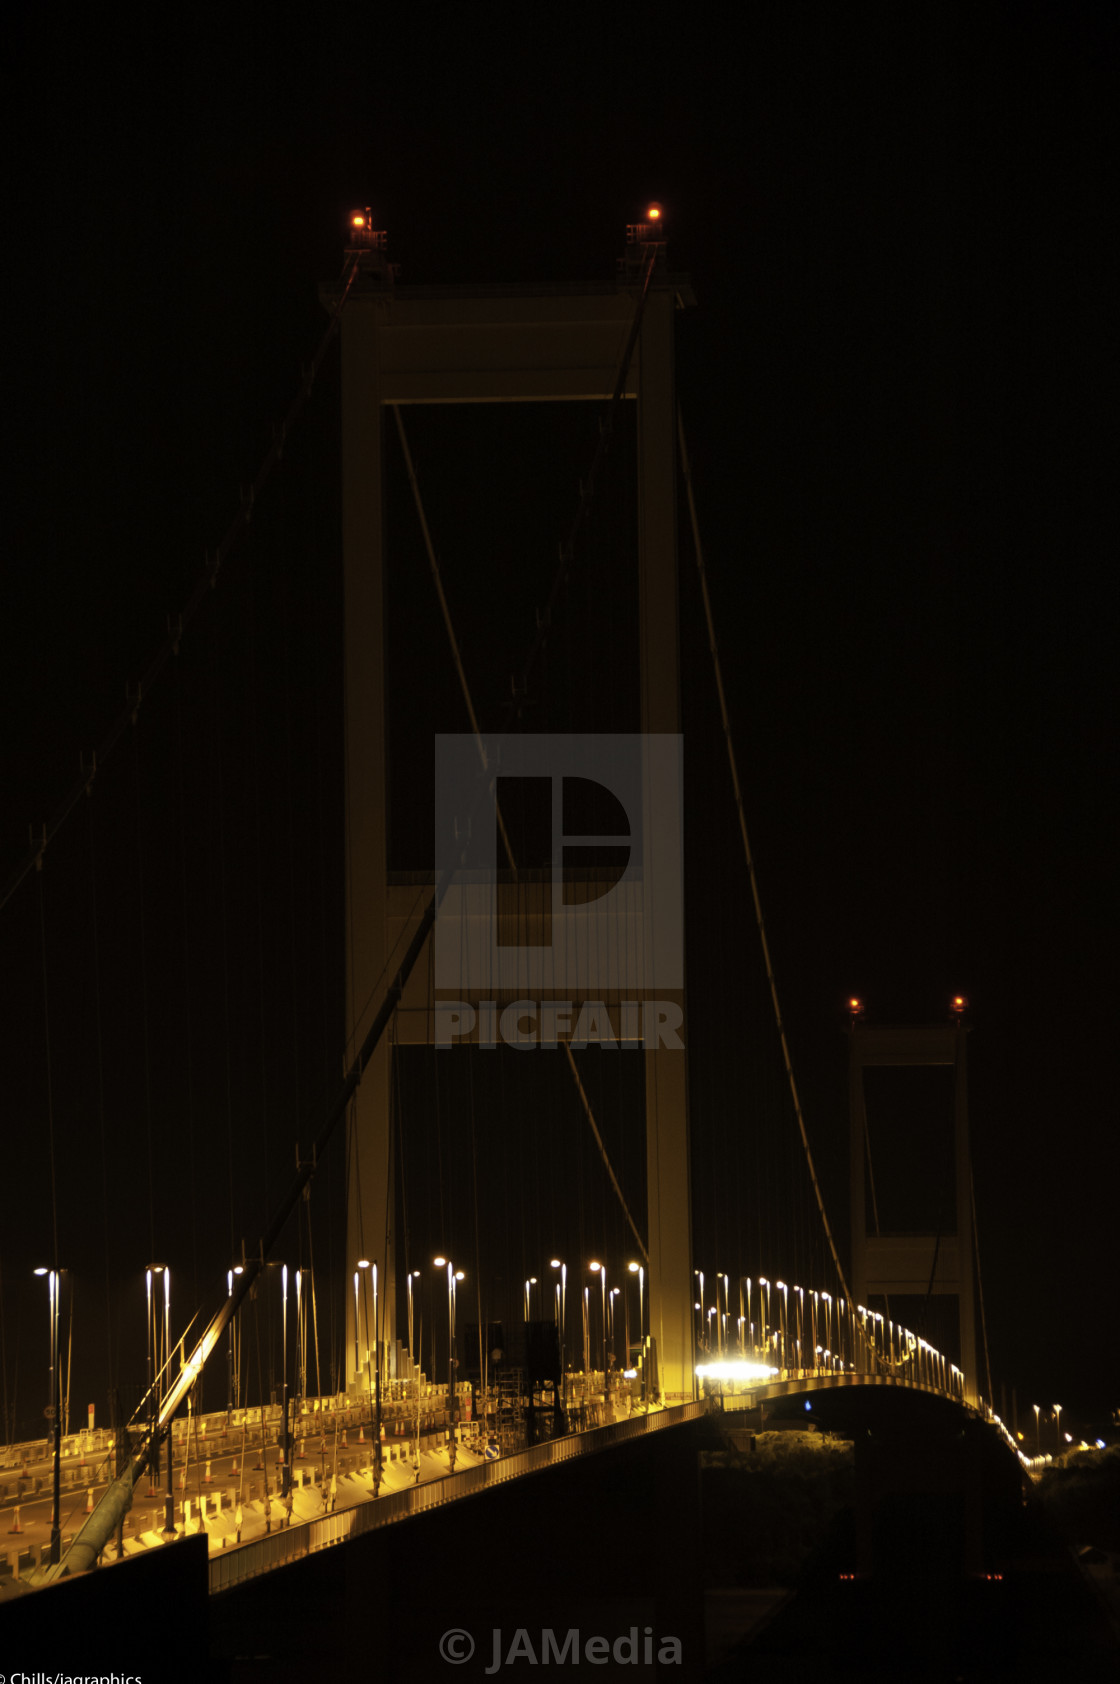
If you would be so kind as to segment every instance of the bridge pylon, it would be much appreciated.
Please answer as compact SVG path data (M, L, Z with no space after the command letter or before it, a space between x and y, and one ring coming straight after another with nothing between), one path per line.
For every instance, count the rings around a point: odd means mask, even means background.
M415 890L391 885L388 874L385 662L383 432L394 406L611 400L618 384L620 351L639 308L642 320L621 395L637 407L638 609L643 737L664 741L680 732L674 321L676 310L695 301L687 277L668 274L661 243L655 264L623 263L615 283L568 285L400 286L388 264L371 262L350 290L341 314L346 763L347 1035L352 1054L398 938L414 915ZM694 1395L690 1188L686 1053L656 1040L644 1050L647 1138L649 1328L657 1341L663 1400L671 1405ZM390 1081L392 1048L381 1044L357 1092L347 1248L349 1270L391 1225ZM417 962L397 1015L398 1041L432 1044L438 995L427 953ZM646 882L680 870L679 838L652 824L644 832ZM384 1339L392 1344L395 1270L391 1240L384 1266ZM351 1381L362 1360L348 1293L347 1366ZM492 989L462 995L473 1010L494 1009ZM662 237L639 224L632 238L641 253ZM327 305L337 305L341 289L327 286L320 293ZM598 993L614 1011L627 1003Z
M938 1025L866 1025L858 1016L852 1020L849 1075L850 1137L851 1290L856 1301L867 1306L871 1294L925 1297L930 1294L955 1296L959 1307L960 1366L964 1376L964 1399L975 1406L979 1403L974 1274L975 1249L967 1093L967 1027L958 1015L954 1021ZM866 1151L867 1129L864 1070L878 1065L919 1069L946 1065L953 1070L953 1117L956 1232L868 1234L866 1202Z

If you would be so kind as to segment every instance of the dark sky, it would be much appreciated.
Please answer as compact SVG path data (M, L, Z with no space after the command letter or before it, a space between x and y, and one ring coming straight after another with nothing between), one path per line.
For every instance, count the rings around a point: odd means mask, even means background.
M408 282L609 279L628 222L653 195L666 205L672 267L690 272L699 305L679 322L678 378L770 940L815 1151L839 1232L846 1226L845 998L858 991L875 1021L936 1020L957 989L970 997L975 1179L992 1374L1032 1400L1100 1412L1120 1404L1115 1335L1115 581L1109 369L1115 346L1106 213L1107 106L1116 73L1116 26L1102 7L747 8L729 35L704 18L647 35L589 12L529 35L463 7L351 30L240 16L151 38L90 17L61 28L29 14L8 58L5 127L8 312L0 865L5 875L108 728L229 521L324 325L317 284L339 274L345 213L370 203ZM84 1273L137 1278L163 1222L192 1291L224 1278L228 1234L256 1233L338 1069L340 742L337 375L332 361L246 543L43 871L59 1209ZM807 1274L821 1247L805 1214L780 1225L771 1210L806 1203L763 1000L687 545L682 590L691 974L702 1008L692 1074L697 1262L754 1269L769 1243ZM417 416L417 451L483 706L495 710L531 636L595 420L572 412L558 437ZM39 1381L26 1330L40 1316L27 1274L48 1243L50 1200L38 882L28 881L2 914L6 1186L0 1244L9 1379L22 1417ZM397 731L460 728L414 536L391 586ZM521 1236L500 1267L519 1276L567 1215L509 1187L518 1157L537 1190L581 1144L482 1143ZM931 1182L906 1098L884 1090L872 1112L887 1206ZM622 1249L590 1164L580 1162L578 1234ZM556 637L533 728L563 717L563 637ZM626 554L625 506L596 531L591 578ZM110 1284L117 1370L138 1316ZM472 1226L415 1194L416 1232ZM625 1154L627 1099L602 1092ZM602 675L597 716L609 729L620 701ZM626 639L624 592L609 594L609 629ZM404 811L417 781L401 770L393 798ZM104 1335L88 1332L92 1396Z

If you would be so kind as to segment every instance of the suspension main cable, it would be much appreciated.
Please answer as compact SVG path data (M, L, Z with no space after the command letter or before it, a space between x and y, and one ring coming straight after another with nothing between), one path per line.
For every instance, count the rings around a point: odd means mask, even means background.
M686 490L693 536L695 557L701 588L706 625L734 796L766 974L779 1035L784 1065L802 1144L819 1212L840 1284L850 1308L852 1300L829 1222L810 1147L778 996L766 932L756 872L747 829L744 808L704 562L681 410L678 405L677 419L682 469Z

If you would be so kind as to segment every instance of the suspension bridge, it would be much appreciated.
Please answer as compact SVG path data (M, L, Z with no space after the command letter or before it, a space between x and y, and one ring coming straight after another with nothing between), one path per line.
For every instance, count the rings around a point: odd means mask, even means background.
M10 1168L25 1209L2 1259L5 1318L0 1605L48 1604L64 1583L195 1538L206 1545L208 1591L216 1598L324 1553L563 1465L656 1440L706 1417L822 1397L921 1396L1027 1462L992 1406L968 1143L966 1001L947 1002L943 1023L876 1026L849 1002L850 1264L844 1265L812 1154L762 913L675 373L676 318L695 303L688 277L670 270L660 206L632 226L614 279L584 286L404 286L368 213L355 213L339 282L321 289L329 323L232 521L123 708L8 880L2 903L21 980L14 1102L30 1118ZM947 1073L942 1213L905 1234L880 1230L863 1078L882 1066ZM340 341L342 591L321 486L334 434L315 414ZM700 670L708 694L682 740L682 692ZM682 841L694 828L710 845L696 883ZM719 973L717 992L685 974Z

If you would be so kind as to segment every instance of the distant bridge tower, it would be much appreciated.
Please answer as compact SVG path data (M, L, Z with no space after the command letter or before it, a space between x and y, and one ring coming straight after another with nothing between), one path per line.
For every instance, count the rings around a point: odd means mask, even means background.
M360 226L354 243L370 249L342 314L343 533L345 605L347 836L347 1030L351 1057L359 1044L412 897L390 887L387 868L383 472L382 438L387 405L610 400L645 272L642 251L659 250L623 395L637 403L639 602L642 732L672 734L680 731L674 317L677 309L694 302L689 281L665 271L662 229L657 222L636 225L615 285L398 286L380 253L383 238ZM694 1391L690 1192L686 1054L662 1047L645 1055L650 1329L657 1338L660 1385L666 1403L692 1397ZM389 1145L391 1047L385 1039L368 1067L357 1095L358 1165L352 1165L347 1255L353 1271L363 1246L377 1250L393 1205ZM427 956L421 956L398 1016L398 1040L431 1043L434 1017ZM393 1340L394 1263L391 1244L384 1266L385 1339ZM354 1306L348 1293L347 1375L355 1377ZM340 289L324 287L323 302L336 303ZM358 1199L366 1238L359 1239Z
M850 1057L850 1197L852 1268L851 1290L856 1301L867 1306L870 1294L926 1297L927 1292L955 1296L958 1302L961 1361L966 1401L978 1403L974 1278L975 1252L967 1096L966 1027L961 1018L964 1002L957 1000L955 1022L920 1026L866 1025L853 1014ZM870 1234L866 1230L866 1109L863 1070L874 1065L913 1068L948 1066L954 1071L953 1102L956 1232Z

